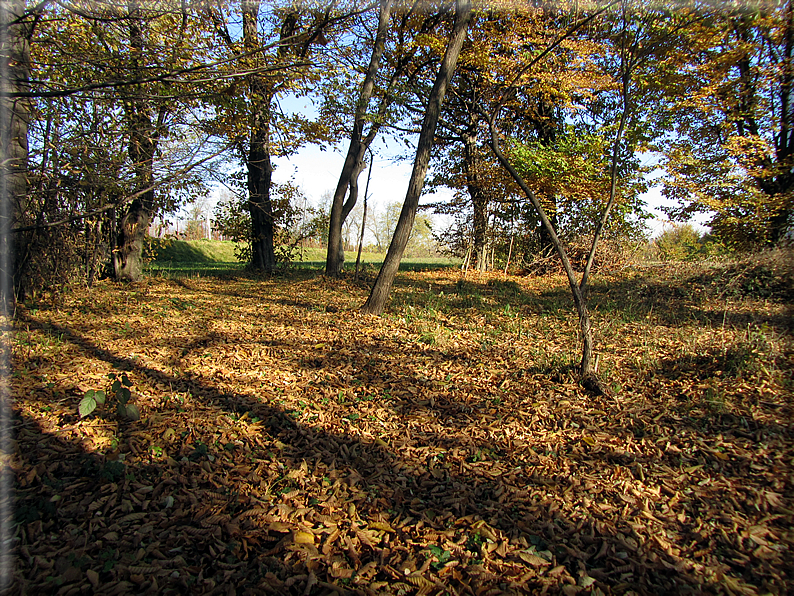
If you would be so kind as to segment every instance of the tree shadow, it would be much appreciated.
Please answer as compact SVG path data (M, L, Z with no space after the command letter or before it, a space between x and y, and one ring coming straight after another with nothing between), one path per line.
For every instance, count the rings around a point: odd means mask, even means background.
M500 433L500 422L488 414L483 391L471 391L476 401L461 404L461 387L421 378L416 371L395 371L393 356L408 357L403 346L377 341L342 354L337 346L317 347L300 338L282 342L262 338L262 345L282 351L285 368L295 372L323 371L310 391L330 397L351 383L340 376L345 367L354 367L363 380L394 390L386 414L406 419L406 435L382 440L371 434L311 426L311 416L322 416L322 406L296 421L296 412L277 404L275 388L262 396L228 392L187 368L168 373L98 346L91 339L72 330L27 316L24 323L59 337L118 370L132 371L150 385L166 387L173 400L153 410L145 422L119 423L116 435L123 438L117 450L100 455L82 448L77 430L92 424L114 424L108 417L80 423L64 418L59 431L45 430L29 419L17 420L20 457L18 519L18 585L29 593L226 593L231 585L239 593L326 594L335 593L388 593L392 588L410 593L472 593L480 589L533 593L545 588L557 591L589 576L604 590L633 589L642 593L684 593L700 586L681 558L650 542L627 522L614 525L586 508L573 515L565 503L582 500L594 463L601 473L626 480L635 476L625 468L653 464L652 455L635 456L606 448L599 450L580 440L554 444L547 453L531 452L518 468L511 467L521 443ZM626 521L641 517L643 500L617 490L606 498L604 512L623 508ZM235 341L234 333L200 336L186 346L183 356ZM326 406L349 410L346 426L359 425L367 410L348 397ZM172 456L160 457L145 440L156 428ZM435 429L433 417L452 428L471 429L459 438ZM157 416L174 419L174 433L152 423ZM201 419L217 420L216 428L202 428L190 420ZM626 428L605 424L603 434L624 434ZM661 455L665 464L681 465L677 455ZM431 349L428 358L445 359L448 353ZM670 521L667 530L683 532L682 522ZM244 420L255 421L253 433L242 431ZM562 469L551 465L562 457L568 462ZM56 432L75 434L71 440L56 436Z

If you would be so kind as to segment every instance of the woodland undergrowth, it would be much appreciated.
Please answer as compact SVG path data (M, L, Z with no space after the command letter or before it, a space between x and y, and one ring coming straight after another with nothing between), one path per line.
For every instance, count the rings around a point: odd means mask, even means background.
M13 374L14 594L490 594L786 594L794 583L794 460L791 287L773 275L762 289L747 283L751 270L633 268L594 278L591 296L599 371L612 395L590 396L577 385L578 329L564 278L556 276L522 278L442 272L400 273L385 317L359 315L367 284L330 280L309 271L272 279L245 277L148 278L131 286L104 281L48 303L29 304L19 310L12 342ZM102 391L108 399L83 418L77 410L81 401ZM118 410L111 402L121 386L130 388ZM133 403L141 419L122 414Z

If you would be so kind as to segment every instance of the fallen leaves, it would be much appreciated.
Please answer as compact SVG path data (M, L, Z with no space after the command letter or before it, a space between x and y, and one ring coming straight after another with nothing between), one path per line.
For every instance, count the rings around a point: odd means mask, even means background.
M18 593L227 593L231 585L237 594L362 594L631 593L672 593L693 589L783 593L793 578L791 396L782 394L782 360L792 344L785 334L770 335L769 361L752 357L730 372L722 355L746 339L746 327L726 328L684 321L640 319L623 325L601 314L598 327L608 349L601 362L623 389L612 398L583 394L569 371L570 347L576 343L575 324L548 290L532 280L516 280L509 311L497 279L464 287L482 294L480 311L456 306L457 276L430 272L402 277L393 314L380 318L356 316L363 291L343 282L332 288L318 278L260 281L150 279L135 288L138 299L130 304L127 287L104 282L55 306L24 314L14 351L16 513ZM76 409L86 390L98 389L120 369L135 387L141 421L118 420L111 411L79 419ZM703 380L691 358L693 345L722 374ZM333 301L339 312L313 307L319 291L324 305Z

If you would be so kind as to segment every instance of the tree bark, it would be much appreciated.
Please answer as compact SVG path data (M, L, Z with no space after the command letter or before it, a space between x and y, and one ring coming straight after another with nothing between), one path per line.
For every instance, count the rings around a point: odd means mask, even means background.
M267 273L272 273L276 267L274 244L275 229L271 196L272 178L273 169L270 156L269 145L269 110L262 104L255 117L255 122L251 135L249 153L247 157L247 187L249 195L248 205L251 219L252 268Z
M143 274L143 247L154 208L155 195L153 190L155 153L157 149L159 132L152 120L151 108L143 97L143 90L134 87L129 90L133 93L123 99L125 118L129 131L129 140L128 153L133 165L136 190L148 189L130 203L120 222L113 261L116 280L137 282ZM130 41L132 68L134 72L139 72L143 67L140 62L145 43L143 25L139 13L139 6L134 2L130 2ZM164 114L161 107L161 113L157 120L158 125Z
M361 310L370 314L382 314L397 272L401 258L409 239L426 175L437 124L446 91L454 73L457 60L466 37L469 23L471 19L471 0L457 0L454 26L432 90L429 99L420 133L414 164L406 196L395 231L384 261L370 295Z
M392 0L380 0L379 22L369 66L363 82L355 110L354 122L347 154L333 198L329 221L328 247L326 265L326 274L330 276L340 276L344 262L344 256L342 246L342 229L344 221L355 205L357 198L353 196L351 181L357 180L363 168L364 154L375 135L368 135L367 140L362 140L367 108L373 92L376 77L384 50L392 4ZM352 191L347 203L343 202L348 188Z
M245 157L247 172L248 207L251 218L251 241L252 253L251 268L266 273L271 273L276 269L275 246L275 226L271 194L273 170L270 147L270 131L271 109L274 93L266 79L261 74L250 74L248 80L250 89L252 117L248 153ZM257 26L261 2L257 0L241 0L241 7L243 18L243 39L246 52L254 52L262 45ZM297 13L291 12L284 15L280 35L282 40L292 37L297 25ZM279 58L284 58L290 50L282 45L278 51Z
M475 263L474 268L479 271L487 270L486 256L486 243L488 216L488 199L479 174L476 141L476 120L462 136L464 151L463 165L468 189L473 204L473 242L472 246Z
M2 63L2 93L0 109L2 113L2 126L0 144L0 166L2 170L3 198L7 201L3 207L8 210L2 214L3 233L0 239L3 258L2 273L12 285L3 287L3 299L9 307L17 299L24 299L27 292L27 272L29 233L18 233L13 238L10 229L30 225L35 220L30 210L28 190L28 130L31 110L30 99L9 97L10 94L28 92L31 65L30 44L34 23L31 15L25 15L25 0L2 2L0 24L5 33L0 41L2 45L0 59Z

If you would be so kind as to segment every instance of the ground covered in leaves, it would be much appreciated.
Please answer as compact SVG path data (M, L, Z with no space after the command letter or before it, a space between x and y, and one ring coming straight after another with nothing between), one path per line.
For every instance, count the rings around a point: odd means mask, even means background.
M790 285L747 285L748 271L637 269L596 277L591 297L601 373L613 395L595 397L578 388L572 372L578 353L576 322L563 278L465 277L458 271L400 274L387 316L359 315L368 286L308 273L262 280L248 277L174 279L150 278L134 286L103 282L50 303L29 304L18 313L13 348L15 519L15 594L450 594L785 594L794 583L794 431L792 427L792 342ZM112 381L127 380L141 419L118 415ZM107 390L107 401L86 418L78 416L78 405L88 390Z

